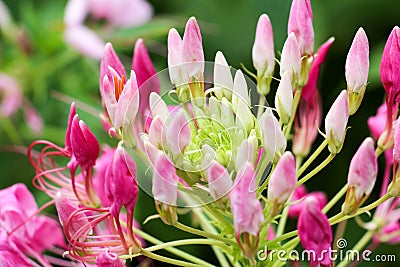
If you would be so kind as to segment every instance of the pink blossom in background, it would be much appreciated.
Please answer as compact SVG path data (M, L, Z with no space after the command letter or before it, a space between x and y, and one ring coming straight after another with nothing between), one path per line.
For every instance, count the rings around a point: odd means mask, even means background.
M66 26L64 34L65 41L72 47L84 55L90 57L97 59L101 58L105 43L102 38L96 32L85 25L85 20L89 15L98 20L105 20L107 25L111 28L128 28L138 26L147 23L153 15L153 8L146 0L115 0L111 1L107 0L69 0L65 9L64 16L64 22Z

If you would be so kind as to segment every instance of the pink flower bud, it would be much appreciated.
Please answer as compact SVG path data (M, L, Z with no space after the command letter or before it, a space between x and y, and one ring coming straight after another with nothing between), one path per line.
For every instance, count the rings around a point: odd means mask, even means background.
M348 188L347 192L346 199L342 207L343 212L346 214L350 214L354 212L369 196L374 186L376 179L378 171L378 166L377 159L375 152L374 142L372 138L368 137L364 141L354 155L351 161L348 174Z
M72 123L74 118L76 114L76 109L75 102L73 102L70 107L70 111L68 119L68 124L66 132L65 143L65 150L69 152L73 151L72 150L71 143L71 137Z
M232 184L233 184L230 176L227 170L218 162L214 160L213 160L210 165L207 169L205 173L208 180L208 185L210 192L210 193L214 200L217 200L223 198L227 198L229 193L232 188Z
M382 57L380 68L380 77L387 94L386 98L388 103L388 108L391 109L394 101L398 102L400 97L400 76L398 71L400 68L400 28L396 26L393 29L387 41L383 52Z
M286 144L286 139L281 129L278 121L272 112L270 108L267 108L259 120L259 124L262 131L263 137L263 146L265 150L264 153L266 153L266 160L270 161L274 160L274 157L281 155L285 151L287 143Z
M301 63L301 56L299 46L295 35L292 31L289 35L285 42L282 50L280 66L280 76L283 77L284 73L288 72L290 76L293 83L296 83L299 79Z
M107 250L103 251L99 256L98 255L95 262L97 267L124 267L125 265L125 260L120 259L118 255L106 249Z
M345 68L346 72L346 79L348 88L351 92L364 93L367 82L369 67L369 46L367 37L363 28L359 28L353 40L352 44L350 48L347 56Z
M378 170L377 159L375 152L374 142L372 138L368 137L370 138L366 138L357 151L354 155L351 161L348 174L348 185L356 187L356 199L360 199L364 195L369 195L373 189L376 179Z
M285 72L280 82L276 92L275 99L275 108L276 108L281 121L281 122L285 124L288 123L292 115L293 105L293 91L290 74L287 72Z
M257 25L255 39L252 51L252 57L254 66L257 71L257 76L269 76L273 75L275 64L274 43L272 26L269 18L266 14L262 14L259 19Z
M75 115L72 122L71 129L71 141L72 157L68 165L72 175L76 172L78 165L80 165L83 171L87 171L93 167L95 163L100 151L100 147L97 139L84 122L79 120L78 115Z
M296 165L295 160L291 152L285 152L278 162L271 176L268 186L268 197L272 203L276 203L278 205L284 204L289 198L294 191L296 186L297 181L296 170Z
M133 60L132 65L132 69L135 73L140 96L139 99L140 100L138 112L143 119L145 112L149 110L149 99L151 92L160 93L160 82L156 73L155 68L149 56L143 40L139 39L135 44Z
M258 237L260 224L264 219L261 205L257 198L256 189L254 168L252 164L248 163L243 165L242 169L238 173L236 177L234 186L230 194L230 203L233 216L235 235L235 237L238 243L246 257L251 258L257 253L258 245L259 241ZM242 235L249 237L242 239Z
M189 81L189 77L183 60L182 51L183 48L182 39L176 29L172 28L169 32L168 37L168 68L171 82L178 86L185 84Z
M121 77L126 77L126 72L124 67L116 53L110 43L107 43L105 46L100 65L100 92L104 103L104 93L103 82L105 78L106 75L108 79L108 81L113 81L114 75L114 73L110 70L114 70L118 75L118 77L123 78Z
M113 157L113 161L109 165L106 172L106 191L107 197L111 205L111 213L115 218L119 218L119 214L123 205L127 211L127 212L132 214L138 197L138 184L136 178L136 164L121 145L118 145Z
M312 23L313 16L311 6L310 0L293 0L291 7L288 25L288 34L294 33L298 41L301 55L303 56L307 54L309 55L313 54L314 50L314 31Z
M346 91L343 90L332 105L326 116L325 121L325 127L327 138L329 151L333 154L336 154L340 152L342 146L344 141L349 114L348 96Z
M304 207L300 214L297 227L298 229L300 241L304 249L315 252L316 257L312 257L310 261L310 266L316 266L319 264L326 266L330 265L331 263L330 255L332 239L332 231L327 217L321 210L317 200L313 197L308 197L305 201Z
M200 80L204 72L204 57L202 43L202 39L199 27L195 18L191 17L188 21L186 25L185 32L183 37L182 48L182 58L185 63L190 63L185 66L188 72L189 77L192 77L198 80Z
M166 141L169 148L174 155L178 155L183 153L186 147L191 141L191 135L190 130L189 123L186 117L184 109L181 109L174 114L173 114L171 119L168 123L166 131Z

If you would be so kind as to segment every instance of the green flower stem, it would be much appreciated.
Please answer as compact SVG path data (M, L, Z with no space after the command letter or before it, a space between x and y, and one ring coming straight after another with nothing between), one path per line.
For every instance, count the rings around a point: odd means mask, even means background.
M216 230L205 216L202 211L198 208L194 207L192 210L195 214L199 220L200 226L206 231L213 234L218 234ZM231 265L228 261L225 256L222 252L219 247L215 246L211 246L216 256L222 267L230 267ZM186 198L184 195L184 199L191 205L196 203L193 203L193 200L186 196Z
M15 145L22 145L23 143L18 131L15 127L11 121L8 117L3 117L0 119L1 125L2 127L12 143Z
M233 247L236 243L233 241L227 238L222 237L218 235L210 233L197 229L187 226L179 222L173 225L173 226L181 230L192 234L201 236L212 239L220 241L224 243L225 244L233 245ZM220 245L222 244L216 244L219 245L223 248L225 247Z
M213 267L213 265L209 264L209 263L198 258L190 254L175 248L171 246L168 246L163 249L171 253L184 259L200 265L202 266ZM164 244L164 242L138 229L134 228L133 229L134 233L137 234L146 240L156 245L160 245ZM131 259L131 256L127 257ZM179 240L182 241L184 240Z
M294 237L297 235L298 235L298 231L296 230L289 232L282 235L272 240L275 242L279 242L289 238Z
M190 267L202 267L202 265L196 264L191 263L183 261L173 259L163 256L162 256L146 250L147 249L142 249L140 252L140 254L153 259L159 261L172 264L172 265Z
M316 168L301 179L298 181L297 186L297 187L303 184L311 178L320 171L327 165L332 161L335 156L335 154L330 154L323 162L319 164Z
M164 249L168 247L182 246L187 245L214 245L221 246L225 245L222 242L214 240L200 238L198 239L190 239L178 240L164 243L146 248L147 251L155 251Z
M367 231L364 235L357 243L352 249L352 251L357 250L357 251L361 251L367 244L371 239L374 233L374 231ZM338 264L337 267L344 267L348 265L348 263L350 263L348 258L346 257L343 261ZM352 255L349 257L353 257L353 256L352 252L350 255ZM353 258L350 260L353 261Z
M322 211L323 213L327 213L343 196L347 191L348 186L347 182L342 188L327 204L323 209Z
M288 123L285 128L285 135L286 139L289 139L290 134L291 130L294 120L295 116L300 100L302 87L298 87L296 90L294 97L293 103L293 107L292 114Z
M320 145L307 160L300 168L297 173L297 176L300 177L303 173L309 166L317 157L324 149L327 146L328 142L326 138Z
M285 207L282 213L277 230L276 235L276 237L278 237L282 235L284 231L286 224L288 216L289 211L289 207Z

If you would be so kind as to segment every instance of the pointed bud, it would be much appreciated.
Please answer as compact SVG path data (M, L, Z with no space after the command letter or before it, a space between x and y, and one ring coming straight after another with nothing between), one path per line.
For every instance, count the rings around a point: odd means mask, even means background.
M254 68L257 70L257 76L260 78L264 77L266 78L272 76L274 71L275 63L274 45L273 32L272 26L269 18L266 14L262 14L259 19L257 25L255 39L252 51L252 56ZM268 93L264 92L262 93L265 95Z
M136 165L135 163L122 146L123 145L119 144L114 154L112 162L108 167L106 174L107 192L106 192L108 199L111 204L111 214L117 219L123 205L125 207L128 213L133 213L134 208L137 200L138 194L138 184L136 178Z
M132 66L132 70L135 72L140 95L139 100L140 98L139 111L138 109L139 114L143 117L145 112L149 110L149 99L151 92L160 93L160 82L157 76L155 68L149 56L148 52L142 39L137 40L135 45Z
M312 23L313 16L311 6L310 0L293 0L291 7L288 25L288 34L294 33L298 41L301 55L303 56L307 54L312 55L314 51L314 31Z
M156 202L156 208L162 219L166 224L175 224L177 220L176 208L178 192L178 179L175 168L173 165L164 153L160 153L157 158L155 163L153 175L152 190L153 195Z
M79 164L81 166L82 170L87 171L93 167L95 163L100 151L100 147L97 139L84 122L79 120L78 115L75 115L72 122L71 131L71 143L72 157L68 165L72 175L74 175Z
M292 31L286 40L282 50L280 66L280 76L283 77L284 73L288 72L291 78L292 84L296 84L299 80L301 61L301 56L298 43L296 39L295 35Z
M228 172L220 163L214 160L213 160L210 165L207 169L205 173L208 180L208 185L210 192L210 193L214 200L218 200L222 198L227 198L229 193L232 188L232 181Z
M70 111L68 119L68 124L66 132L65 143L65 150L69 152L72 152L71 141L71 137L72 123L74 118L76 114L76 107L75 102L73 102L70 107Z
M125 260L120 259L118 255L112 252L108 249L107 249L101 253L100 254L96 259L95 262L97 267L122 267L126 266L125 264Z
M327 137L329 151L333 154L339 153L342 147L344 141L349 114L348 98L346 90L343 90L332 105L326 116L325 121L325 129Z
M286 148L287 142L286 144L286 139L281 129L278 121L272 112L270 108L267 108L264 113L259 120L259 124L262 131L263 139L263 144L265 156L267 161L271 161L275 158L279 158L281 154L282 155Z
M310 262L311 266L316 266L320 264L324 266L328 266L331 264L330 253L326 253L331 251L332 235L332 230L330 224L326 215L322 212L320 208L317 200L313 197L308 197L305 201L304 207L300 214L297 227L299 234L300 241L304 249L315 252L316 257L312 257Z
M253 258L258 251L260 223L264 221L264 218L261 205L257 198L255 180L254 166L247 162L238 173L235 182L234 186L230 194L230 203L233 216L235 235L237 241L244 254L248 258Z
M168 123L166 135L166 141L169 148L173 155L179 155L183 153L186 147L191 141L191 135L190 131L189 122L186 117L185 110L181 109L171 116L172 117Z
M386 91L387 96L388 108L391 109L394 101L398 102L400 99L400 75L398 71L400 68L400 28L397 26L393 28L387 41L383 52L382 57L380 68L380 77L384 87Z
M241 70L237 70L234 79L232 97L232 106L235 107L237 106L239 101L245 102L244 103L248 106L250 106L249 99L248 89L247 85L246 80Z
M224 96L228 99L232 99L233 80L230 67L229 66L222 52L218 51L216 54L215 58L214 73L214 82L215 94L218 99L222 99L223 95Z
M357 110L361 104L365 91L367 83L368 78L369 64L369 46L367 37L363 28L359 28L355 36L352 44L348 53L345 68L345 72L346 76L347 88L349 95L349 103L350 115L354 114Z
M202 44L202 39L199 27L195 18L191 17L188 21L186 25L185 31L182 44L182 55L184 63L189 63L184 67L187 69L189 77L192 77L199 81L204 73L204 56Z
M364 141L354 155L351 161L348 174L348 188L347 192L346 199L342 207L343 214L351 214L359 208L368 197L372 191L376 180L378 170L377 159L375 152L374 142L372 138L368 137Z
M294 157L291 152L285 152L278 162L271 176L268 186L268 197L272 204L279 206L285 203L289 198L294 191L296 186L297 181L296 170L296 165Z
M152 92L150 95L150 109L153 116L154 117L159 116L161 120L165 123L167 120L170 114L168 108L168 107L164 101L162 99L157 93Z
M283 124L287 124L289 122L292 115L293 105L293 90L291 80L291 78L288 72L285 72L279 84L275 97L275 108L276 108L281 121Z
M177 86L185 84L189 81L189 77L183 60L182 53L183 46L182 43L183 42L181 37L175 28L171 28L169 32L168 37L168 68L171 82Z

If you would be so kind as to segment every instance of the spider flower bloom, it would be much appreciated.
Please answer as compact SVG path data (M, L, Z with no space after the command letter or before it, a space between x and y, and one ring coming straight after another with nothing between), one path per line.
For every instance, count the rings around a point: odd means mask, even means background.
M387 116L387 123L386 128L388 133L386 138L390 135L392 128L393 117L397 117L397 109L400 98L400 76L398 70L400 67L400 28L396 26L391 32L387 41L383 52L382 57L380 68L380 77L386 92Z
M354 155L351 161L348 174L348 188L347 192L346 199L342 207L342 211L346 214L350 214L357 210L369 196L374 186L377 177L378 167L377 159L375 152L374 142L372 138L368 137L362 143L357 151Z
M310 262L310 267L319 266L330 266L331 262L330 255L332 239L332 231L327 217L320 209L317 199L310 197L305 200L304 207L300 214L297 227L298 229L300 241L304 249L315 252L308 255L315 255L315 257L311 257Z
M278 211L279 212L280 207L286 202L294 191L296 186L297 181L296 170L296 165L294 157L291 152L285 152L278 162L272 174L268 184L268 198L270 202L271 206L270 212L274 217Z
M270 84L274 70L275 64L274 43L272 26L269 18L266 14L262 14L259 19L257 25L255 39L252 51L252 58L254 67L257 71L257 76L260 81L260 93L265 96L269 93L270 88Z
M295 86L300 80L301 56L299 47L298 42L294 33L292 31L288 36L284 44L282 51L280 66L280 76L283 77L284 73L287 72L289 73L292 82Z
M349 114L348 98L346 90L343 90L332 105L326 116L325 121L325 126L328 144L328 148L331 153L335 154L339 153L342 147L344 141Z
M321 122L322 116L322 102L320 94L317 87L317 83L321 64L324 62L326 55L335 38L331 38L323 44L319 48L311 66L308 79L306 84L301 91L301 98L299 104L298 111L296 112L295 125L295 133L293 143L293 151L295 155L304 156L308 155L312 145L318 133L318 128Z
M350 116L356 112L360 105L364 95L367 83L369 67L369 46L367 37L363 28L359 28L355 36L347 56L345 68L345 73L347 85L347 89L349 94L349 104Z
M293 90L291 80L291 78L288 72L285 72L279 84L275 97L275 108L277 109L280 119L282 123L287 124L292 116L293 104Z
M253 165L247 162L238 173L235 180L235 183L230 194L230 203L233 216L235 235L237 241L245 256L250 259L254 257L258 250L260 223L264 221L264 218L261 205L257 198L255 185L256 185L254 169Z
M155 163L153 175L153 185L152 190L156 204L156 208L162 219L164 223L174 225L177 221L177 217L176 210L178 191L178 179L175 168L165 154L161 152L159 152Z
M310 0L293 0L291 7L288 25L288 34L294 33L299 44L300 52L302 56L307 55L312 55L314 51L314 31L312 23L313 16L311 6Z

